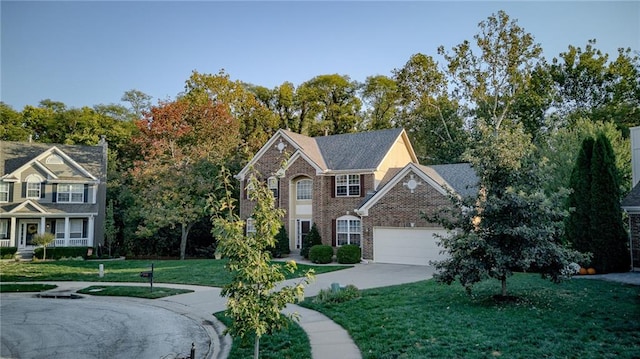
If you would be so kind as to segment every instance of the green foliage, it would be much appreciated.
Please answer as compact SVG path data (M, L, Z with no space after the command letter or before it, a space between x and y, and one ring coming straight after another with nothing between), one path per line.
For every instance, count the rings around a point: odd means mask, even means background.
M361 248L356 245L343 245L338 248L336 255L338 263L345 264L352 264L359 263L362 257L361 254Z
M0 287L0 293L6 293L29 292L40 292L49 290L53 289L57 287L56 285L46 284L2 284Z
M342 288L335 290L333 288L325 289L321 289L317 295L313 298L313 302L316 303L328 304L333 303L341 303L355 299L361 296L359 289L354 285L350 284Z
M328 245L315 245L310 248L309 254L309 258L311 262L319 264L324 264L331 263L334 252L332 247Z
M255 221L255 232L244 236L244 222L234 213L235 201L231 196L230 176L227 171L223 171L218 182L223 187L225 196L218 200L212 199L214 233L219 241L218 247L224 257L228 259L226 267L232 274L233 278L222 290L221 295L228 297L226 314L233 319L233 323L226 330L234 337L244 338L250 335L255 335L255 347L254 356L258 358L260 337L282 328L286 323L280 311L289 303L294 303L303 298L304 287L314 276L310 270L298 284L276 289L276 285L285 279L283 270L292 273L296 270L296 263L290 260L284 268L270 265L271 258L268 248L276 245L275 237L281 226L280 220L283 215L283 210L274 208L274 194L263 184L257 180L257 176L251 176L250 185L254 190L250 192L249 199L256 203L252 216Z
M309 252L312 247L316 245L322 245L322 239L317 228L316 224L314 223L306 237L303 239L302 246L300 253L305 259L309 259Z
M108 249L108 255L111 256L112 246L115 246L118 230L119 229L115 226L114 213L113 200L110 200L106 208L105 225L105 243Z
M565 236L567 241L577 250L584 253L592 253L592 239L590 229L591 206L592 200L591 181L592 171L591 167L593 148L595 142L593 138L589 137L583 140L582 147L579 152L572 170L569 184L572 191L567 198L566 207L571 211L565 222ZM579 263L584 267L588 267L591 263Z
M149 286L101 286L90 286L77 291L78 293L96 296L111 296L130 297L152 299L162 298L170 296L193 292L193 290L172 288L158 287L154 287L152 292Z
M43 250L43 258L46 259L46 252L47 246L54 242L55 240L55 235L52 233L48 232L44 232L44 233L37 234L33 236L32 241L35 245L41 246Z
M276 237L276 243L274 247L270 248L270 251L273 258L280 258L289 254L290 253L289 240L287 232L285 227L282 224Z
M0 247L0 259L12 259L17 251L17 247Z
M51 247L46 255L47 259L53 259L57 260L63 258L74 258L78 257L85 258L89 247ZM34 249L34 257L40 259L44 258L45 249L41 247Z

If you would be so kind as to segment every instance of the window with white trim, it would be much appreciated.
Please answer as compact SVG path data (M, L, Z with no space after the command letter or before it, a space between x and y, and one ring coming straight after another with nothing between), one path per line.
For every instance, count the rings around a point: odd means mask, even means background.
M360 175L348 175L335 175L335 191L336 196L360 196Z
M83 238L83 226L84 222L83 219L70 219L69 224L70 228L69 229L69 237L72 238Z
M84 202L84 184L57 184L57 202L80 203Z
M273 193L274 198L277 198L278 196L278 179L275 177L269 177L267 181L267 185L269 190Z
M29 175L26 179L26 198L40 198L41 194L41 182L43 181L41 177L37 175Z
M46 160L46 164L64 164L64 163L61 157L55 154L51 154L53 155L48 156Z
M4 182L0 182L0 202L8 202L9 200L9 183Z
M247 218L246 221L246 235L248 235L252 234L256 232L255 224L255 220L252 218Z
M361 220L354 216L344 216L336 219L336 232L337 246L347 245L348 244L360 246L361 244Z
M0 239L7 239L9 238L8 233L9 220L0 220Z
M303 180L299 180L296 184L296 199L299 200L311 200L312 198L312 192L313 184L312 180L308 179L301 179Z
M65 228L65 220L63 219L59 220L56 220L55 229L55 237L58 239L63 239L65 234L64 232Z

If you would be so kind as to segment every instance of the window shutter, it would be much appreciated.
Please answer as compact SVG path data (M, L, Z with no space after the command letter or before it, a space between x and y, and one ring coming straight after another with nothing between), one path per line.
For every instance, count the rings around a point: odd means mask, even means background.
M51 228L50 232L55 236L56 232L56 227L57 221L55 220L51 220Z
M88 184L84 184L84 203L88 203L88 186L89 188Z
M14 183L9 183L9 191L8 200L9 202L13 202L14 188Z
M7 237L5 238L10 238L12 229L11 226L11 221L7 221Z
M329 197L334 198L335 198L336 186L336 180L335 176L332 176L331 179L331 186L330 190L331 196Z
M52 201L53 203L57 202L57 184L53 184L52 197ZM53 233L55 233L54 231Z
M360 176L360 197L364 197L365 195L365 188L364 184L365 176L366 175L362 174Z
M43 181L40 185L41 189L40 194L41 194L40 198L45 198L45 191L46 185Z
M331 245L334 247L336 247L336 220L334 219L332 219L332 228L331 226L332 240Z
M22 198L26 198L27 196L26 190L27 184L26 182L22 182L22 192L21 196Z
M87 232L88 222L85 218L82 223L82 238L87 238Z
M248 181L245 179L243 182L242 190L244 199L248 199L248 193L247 189Z

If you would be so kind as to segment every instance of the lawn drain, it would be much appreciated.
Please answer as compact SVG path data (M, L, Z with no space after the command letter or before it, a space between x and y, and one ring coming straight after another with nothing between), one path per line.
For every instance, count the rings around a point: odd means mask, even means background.
M70 293L39 293L41 294L37 294L34 296L38 298L53 299L81 299L85 297L76 294Z

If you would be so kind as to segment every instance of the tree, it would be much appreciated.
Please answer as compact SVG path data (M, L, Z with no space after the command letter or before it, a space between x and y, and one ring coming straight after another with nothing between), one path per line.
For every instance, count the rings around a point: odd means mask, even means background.
M583 140L582 146L575 161L570 177L569 183L569 187L572 191L567 198L567 208L571 211L565 222L565 235L568 242L571 243L576 250L586 253L592 253L591 245L592 241L590 229L590 224L592 196L591 188L592 174L592 167L591 169L593 149L595 141L592 137L588 137ZM581 264L586 267L586 262Z
M421 54L414 54L403 68L394 70L394 77L397 83L400 108L396 121L407 130L418 156L422 162L435 164L459 162L462 154L468 145L468 136L464 129L463 119L460 114L458 103L450 99L448 92L448 83L446 77L438 68L438 64L429 56Z
M25 127L21 114L9 106L2 102L0 102L0 140L5 141L26 141L31 133L29 129Z
M378 130L396 127L396 114L398 107L398 96L397 85L395 80L386 76L379 75L377 76L371 76L367 77L360 90L361 97L365 105L365 128L368 130Z
M143 117L144 112L148 111L151 107L151 101L152 97L141 91L134 89L132 89L125 92L121 98L121 101L125 102L129 102L131 108L132 118L136 120Z
M300 254L307 259L309 258L309 252L311 248L316 245L322 245L322 240L316 225L316 223L314 223L311 228L302 242L302 246Z
M136 203L142 209L139 213L145 222L139 230L140 235L150 236L160 228L179 226L181 231L180 256L184 260L189 232L193 225L206 215L206 196L215 192L215 183L211 179L216 177L220 167L239 146L239 122L228 114L225 106L216 104L212 100L194 104L182 98L173 102L161 103L150 110L141 121L137 122L141 134L133 140L139 145L143 157L131 171L137 192Z
M251 186L255 189L249 193L250 200L255 201L256 205L253 214L256 232L244 235L244 224L235 213L235 200L232 196L228 171L223 171L219 181L226 194L219 200L212 199L213 213L213 231L219 241L218 247L224 257L229 258L226 268L232 273L233 279L223 288L221 295L228 297L226 314L233 319L232 325L226 329L231 335L245 339L250 335L254 335L254 359L259 357L259 341L262 336L271 333L286 324L280 311L289 303L294 303L303 298L305 285L313 279L313 270L308 271L303 279L297 284L276 289L276 285L285 279L282 267L270 263L271 256L268 249L276 245L275 236L281 226L282 210L275 208L273 194L266 186L258 181L256 176L251 176ZM283 269L293 274L296 268L295 261L288 261Z
M452 206L431 218L451 231L452 235L441 239L441 244L450 257L435 264L437 274L433 276L438 282L450 284L457 279L470 292L474 284L487 278L498 279L502 284L501 296L507 296L507 280L515 270L535 271L555 282L563 278L563 271L569 264L584 259L581 254L567 247L562 241L563 220L567 213L560 204L567 191L560 191L552 196L547 196L540 185L542 179L533 152L530 136L524 132L522 125L505 127L498 133L488 127L482 129L483 146L476 149L469 157L479 176L479 195L474 198L461 198L451 194Z
M112 251L112 246L114 246L116 242L117 237L118 229L115 224L114 213L113 200L109 200L106 210L105 223L105 242L107 246L108 252L109 257L111 257Z
M47 232L42 232L44 233L37 234L33 236L32 241L35 244L43 247L43 260L46 260L46 248L47 246L55 241L55 237L54 234Z

